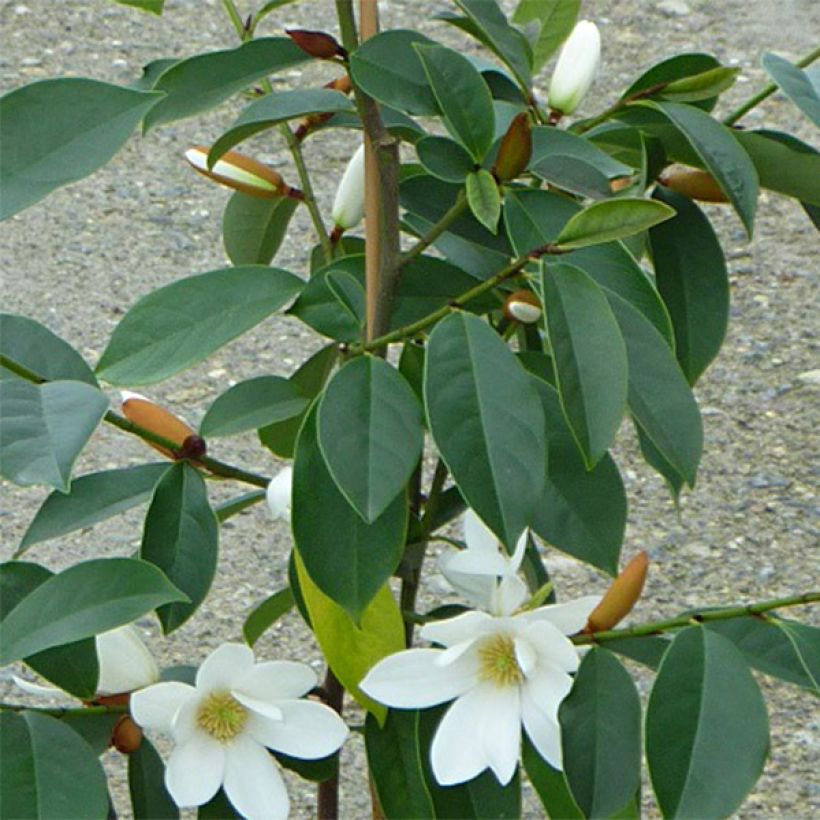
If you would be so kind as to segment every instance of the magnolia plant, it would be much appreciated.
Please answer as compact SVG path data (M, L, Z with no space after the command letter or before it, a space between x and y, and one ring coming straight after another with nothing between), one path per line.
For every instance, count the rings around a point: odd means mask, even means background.
M635 817L641 813L642 761L663 816L711 818L732 814L755 784L770 748L766 709L752 669L820 694L819 630L780 614L786 607L820 601L819 593L672 613L664 620L618 627L641 593L649 560L638 552L619 574L628 502L611 447L622 426L676 498L695 483L703 442L702 420L692 388L718 353L727 328L729 287L723 252L700 200L731 207L750 236L761 187L798 200L816 224L820 210L820 159L815 149L785 132L744 130L736 122L777 89L820 125L818 88L801 66L769 53L762 60L774 82L732 113L715 114L738 72L705 53L676 54L643 72L594 117L576 117L600 62L600 34L592 21L577 22L578 3L521 0L509 18L495 0L457 0L440 17L464 42L454 49L410 29L379 31L375 1L336 0L338 32L288 30L261 36L286 0L265 3L244 19L232 0L222 1L240 41L235 48L151 63L131 86L71 76L31 83L0 98L2 213L7 218L108 162L140 122L145 131L214 109L237 96L246 106L212 145L190 147L184 158L206 179L231 189L222 224L229 265L183 277L130 304L93 369L68 343L31 318L2 314L0 405L2 476L18 484L51 486L13 558L0 566L0 664L22 663L19 699L2 703L4 817L107 817L110 797L98 756L110 744L127 756L133 815L140 818L176 816L179 808L201 807L202 816L286 817L290 807L280 767L318 783L318 816L336 817L340 749L351 731L364 735L374 817L510 817L519 815L525 777L550 817ZM133 623L153 612L165 636L195 617L214 580L223 521L265 500L293 533L285 587L235 618L235 638L209 654L194 645L188 666L158 670ZM194 427L145 396L126 391L115 410L103 386L144 389L177 375L281 310L324 338L324 346L287 377L264 373L226 388ZM55 573L23 556L32 544L63 537L148 501L138 554L88 559ZM314 195L310 135L338 127L362 132L326 220ZM143 440L161 455L146 463L73 476L73 464L102 422ZM298 659L253 657L256 639L283 616L304 619L328 663L324 681ZM548 575L544 557L555 549L615 579L567 601ZM288 271L272 264L295 210L306 208L316 236L305 271ZM251 431L280 464L273 479L224 460L233 436ZM439 567L459 602L420 607L426 553L438 541ZM276 171L237 146L252 137L286 142L293 166ZM325 85L274 91L269 77L312 60ZM80 702L55 708L41 700L56 688ZM215 482L238 491L224 504L210 500ZM121 0L159 15L163 0ZM647 703L638 696L634 675L653 682ZM564 42L553 72L544 69Z

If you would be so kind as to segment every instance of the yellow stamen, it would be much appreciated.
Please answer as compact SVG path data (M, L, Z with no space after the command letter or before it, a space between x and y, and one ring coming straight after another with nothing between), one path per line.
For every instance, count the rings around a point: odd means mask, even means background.
M247 721L248 714L246 709L228 692L213 692L204 699L197 712L196 721L198 726L220 742L225 743L234 739L243 729Z
M509 635L496 634L484 642L480 647L478 651L480 662L480 679L491 681L500 687L521 684L524 676L516 658L514 641Z

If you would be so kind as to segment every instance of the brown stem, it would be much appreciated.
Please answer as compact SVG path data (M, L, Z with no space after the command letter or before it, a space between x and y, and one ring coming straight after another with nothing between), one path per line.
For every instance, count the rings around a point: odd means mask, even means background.
M337 820L339 811L338 798L339 784L338 777L333 777L320 783L317 792L317 820ZM328 669L323 685L323 690L325 703L332 708L341 716L343 709L343 698L344 690L341 684L332 671Z

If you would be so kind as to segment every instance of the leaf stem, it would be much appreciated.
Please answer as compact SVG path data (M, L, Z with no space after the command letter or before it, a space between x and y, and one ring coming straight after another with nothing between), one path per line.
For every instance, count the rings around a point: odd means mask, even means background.
M248 39L250 33L246 27L233 1L234 0L222 0L222 6L237 34L243 41Z
M467 200L462 189L453 205L430 230L400 257L398 265L403 266L419 255L431 245L440 235L446 231L465 210L467 206Z

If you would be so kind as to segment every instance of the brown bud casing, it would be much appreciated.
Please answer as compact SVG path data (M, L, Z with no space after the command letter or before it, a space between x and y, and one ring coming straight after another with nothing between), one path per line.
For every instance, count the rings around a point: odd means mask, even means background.
M197 437L195 431L176 416L162 407L146 399L135 396L128 396L122 403L121 409L124 416L133 423L155 434L175 443L179 448L183 447L185 442L191 437ZM167 457L173 459L178 457L177 452L150 442L146 442Z
M728 203L728 198L713 176L704 170L678 166L670 166L661 173L659 181L662 185L693 200L715 203Z
M532 148L531 122L527 112L522 112L515 116L500 143L495 163L491 171L499 182L504 182L517 178L527 167L531 158Z
M542 306L540 301L536 295L531 291L527 290L519 290L508 296L505 301L503 307L503 313L505 317L511 321L515 321L525 324L533 324L537 322L541 316L542 312Z
M613 178L610 182L610 188L613 193L616 193L630 187L635 181L634 177L628 176Z
M310 56L320 59L331 59L338 56L346 59L347 53L334 37L324 32L298 29L286 29L285 33L293 40L295 44Z
M129 715L123 715L116 723L112 732L111 745L118 751L123 754L130 754L136 751L140 746L142 741L143 735L141 728L137 725Z
M641 595L646 577L649 563L648 554L644 551L640 551L626 566L614 581L601 601L589 616L585 632L594 632L605 631L613 628L630 612Z
M309 115L301 119L294 132L295 137L300 141L304 139L312 130L326 122L335 115L333 112L323 112ZM352 89L352 83L348 75L344 75L325 84L324 88L336 91L345 95L349 94Z

